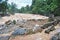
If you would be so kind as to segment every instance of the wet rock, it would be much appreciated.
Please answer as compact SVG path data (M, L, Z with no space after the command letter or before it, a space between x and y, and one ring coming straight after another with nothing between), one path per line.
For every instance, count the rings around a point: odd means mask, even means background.
M0 36L0 40L9 40L10 36Z
M28 31L24 28L18 28L15 30L14 31L12 34L13 35L23 35Z

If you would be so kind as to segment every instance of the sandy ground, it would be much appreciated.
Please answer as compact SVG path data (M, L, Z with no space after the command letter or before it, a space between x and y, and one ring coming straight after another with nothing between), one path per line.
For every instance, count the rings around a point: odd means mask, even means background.
M40 33L33 34L29 35L19 36L11 37L10 40L50 40L50 39L53 35L57 33L57 31L56 30L51 32L49 33L51 34L48 34L44 33L44 31ZM59 24L58 26L57 24L56 29L58 28L60 28L59 26L60 26Z
M47 19L48 19L48 17L40 15L28 14L23 14L19 13L21 14L18 13L14 15L12 15L7 17L7 16L1 18L0 20L0 24L2 24L9 20L15 20L22 19L27 20L34 19L38 20L36 19L44 19L42 20ZM45 34L44 31L43 32L34 34L21 36L17 36L14 38L11 37L9 40L49 40L52 35L53 32L49 34ZM8 36L10 36L12 32L7 34L2 34L2 36L10 35ZM32 23L34 22L30 22L33 24L37 24L37 22ZM43 22L38 22L38 24L41 23ZM43 23L45 23L44 20ZM27 22L27 24L28 24L28 23ZM0 35L1 35L1 34L0 33Z
M21 20L24 19L25 20L36 19L36 20L39 19L48 19L48 17L40 15L28 14L17 13L14 15L7 16L0 18L0 24L2 24L9 20L19 20L17 19Z
M21 36L19 35L20 36L10 37L10 39L8 40L49 40L56 32L56 30L51 32L52 33L48 34L44 33L45 30L44 30L40 33L39 33L28 35ZM7 16L1 18L0 20L0 24L2 24L9 20L14 20L15 18L15 20L19 19L23 19L27 20L32 19L48 19L48 17L40 15L28 14L22 14L16 13L18 14L12 15L7 17ZM34 22L30 21L29 23L35 24L39 24L40 26L40 23L46 23L43 21L41 22L37 21L39 22ZM0 36L12 36L11 35L13 31L10 33L4 34L0 34ZM60 28L59 26L60 26L59 24L58 26L57 24L56 28ZM28 24L28 23L27 22L27 24Z

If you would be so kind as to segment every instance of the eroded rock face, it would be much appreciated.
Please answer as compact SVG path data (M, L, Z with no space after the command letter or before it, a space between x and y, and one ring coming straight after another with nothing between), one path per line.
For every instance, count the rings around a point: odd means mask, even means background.
M10 36L0 36L0 40L9 40Z

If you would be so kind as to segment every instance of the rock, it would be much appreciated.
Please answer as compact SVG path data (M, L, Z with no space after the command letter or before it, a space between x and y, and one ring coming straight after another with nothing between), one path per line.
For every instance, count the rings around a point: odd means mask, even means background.
M2 32L4 31L5 32L4 28L5 29L6 29L6 25L5 24L1 24L3 25L0 25L0 34L4 33Z
M55 26L60 22L56 20L55 21L49 22L45 24L42 26L40 27L43 29L45 29L53 25Z
M16 20L9 20L4 23L7 25L12 25L16 24Z
M5 27L5 25L3 24L0 25L0 30L4 29Z
M55 35L54 38L53 36L51 40L58 40L58 39Z
M49 33L48 34L52 31L56 29L55 28L53 25L51 26L46 30L45 29L45 33Z
M2 24L4 25L0 26L0 34L3 34L11 32L11 30L14 26L10 24L11 25Z
M38 40L42 40L42 38L37 38L39 39L35 39Z
M26 35L30 34L34 34L34 33L32 29L28 29L26 33Z
M55 27L60 21L59 20L55 20L53 24Z
M28 31L24 28L18 28L15 30L14 31L12 34L13 35L23 35Z
M23 26L18 26L22 28L25 26L21 25Z
M60 20L60 16L56 16L55 19Z
M52 25L52 22L49 22L45 24L40 28L44 29L47 28Z
M9 40L10 36L0 36L0 40Z
M21 19L19 20L17 20L16 24L19 25L23 25L24 23L25 22Z
M42 28L37 24L36 24L33 29L32 31L35 32L42 32Z
M60 32L60 28L58 28L53 32L58 33Z
M9 25L13 22L10 20L9 20L4 23L8 25Z
M45 33L49 34L50 32L50 30L45 30Z
M50 40L60 40L60 32L58 33L53 36L52 37Z

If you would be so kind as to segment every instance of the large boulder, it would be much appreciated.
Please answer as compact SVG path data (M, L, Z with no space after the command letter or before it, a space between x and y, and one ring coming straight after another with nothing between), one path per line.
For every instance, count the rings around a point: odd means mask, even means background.
M14 31L12 34L13 35L23 35L27 32L26 28L18 28L15 30Z

